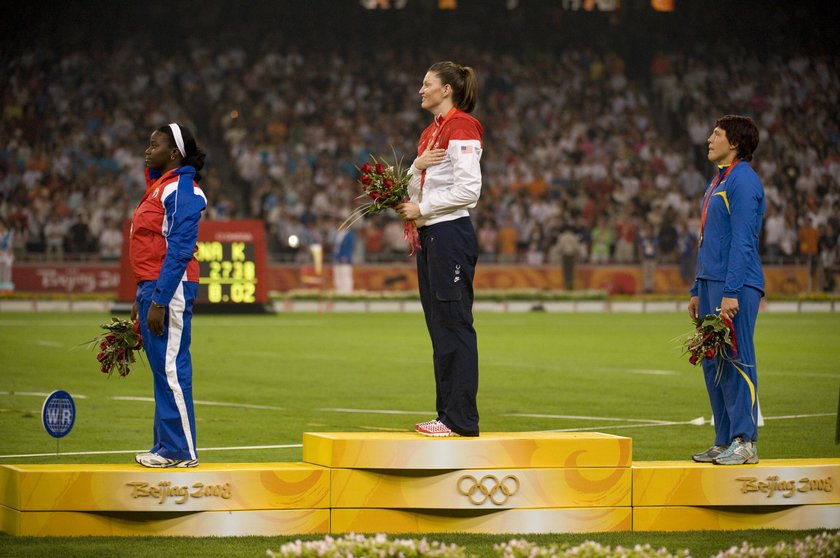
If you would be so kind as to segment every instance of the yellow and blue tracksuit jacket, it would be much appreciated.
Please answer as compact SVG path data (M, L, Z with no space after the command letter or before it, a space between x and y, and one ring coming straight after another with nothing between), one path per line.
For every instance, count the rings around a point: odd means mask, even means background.
M759 237L766 206L763 185L754 170L744 162L740 162L725 176L725 168L720 169L720 181L715 186L715 180L710 181L704 199L709 196L701 242L698 251L696 276L690 295L699 297L699 315L719 314L722 298L738 298L739 310L733 319L738 345L737 352L731 360L724 360L722 372L719 377L717 373L720 356L703 361L704 376L715 422L715 445L728 445L737 436L751 442L757 440L758 389L755 349L753 339L760 301L764 293L764 278L759 255Z

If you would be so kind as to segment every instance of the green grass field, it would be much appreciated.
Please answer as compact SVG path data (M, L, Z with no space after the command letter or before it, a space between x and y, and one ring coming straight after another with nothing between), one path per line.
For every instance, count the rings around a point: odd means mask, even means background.
M220 449L251 446L299 445L304 431L410 430L415 422L431 418L434 401L430 343L420 314L306 314L250 316L198 315L193 330L194 387L199 448L221 448L201 452L202 462L299 461L301 448ZM712 441L712 427L684 424L702 415L708 423L710 411L700 370L688 364L675 337L691 330L687 316L675 314L610 314L488 313L477 315L481 366L479 401L482 431L522 431L576 429L607 432L632 437L634 460L683 459ZM95 336L109 316L90 314L0 314L0 463L106 463L131 462L129 454L54 455L57 443L44 432L39 419L44 394L61 388L76 396L77 420L73 431L59 442L61 453L138 451L150 447L153 409L150 371L143 362L126 378L101 375L92 351L79 345ZM761 458L840 456L834 441L840 382L840 315L763 314L756 333L760 402L766 425L760 429L759 449ZM11 458L4 456L52 453L43 457Z
M201 462L299 461L303 431L409 431L415 422L433 417L434 397L430 344L421 314L328 314L197 315L193 329L194 391ZM481 313L476 316L480 355L479 407L482 431L586 430L632 437L634 460L682 460L711 443L710 410L700 370L688 364L675 337L689 333L692 325L685 314L603 314ZM150 370L141 364L126 379L100 374L93 352L80 345L100 333L99 325L110 319L106 314L4 314L0 318L0 463L131 463L133 452L150 447L153 410ZM840 314L761 314L756 333L761 410L767 424L759 429L760 458L839 457L840 447L835 444L840 376ZM58 444L41 427L40 410L45 395L58 388L76 397L77 417L73 431ZM744 539L741 534L661 536L627 533L596 538L605 543L652 542L704 551L711 540L717 550ZM63 543L1 537L0 546L27 556L66 547L68 556L98 554L92 547L83 553L78 541ZM282 539L256 539L252 550L242 555L263 554L265 548L279 549ZM172 554L186 557L196 541L175 539ZM463 538L488 547L510 537ZM688 423L702 415L707 422L703 427ZM86 541L104 550L112 542ZM777 539L790 539L796 534L777 532ZM231 555L221 548L209 554Z

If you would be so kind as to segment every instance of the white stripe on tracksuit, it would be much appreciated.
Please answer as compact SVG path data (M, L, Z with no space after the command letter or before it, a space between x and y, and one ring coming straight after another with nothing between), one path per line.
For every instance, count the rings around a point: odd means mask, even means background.
M164 366L168 384L172 391L177 410L180 417L191 459L197 459L195 451L188 413L182 389L178 381L177 358L180 351L184 324L183 317L186 305L183 286L180 282L169 304L169 323L167 343ZM186 281L186 272L184 278Z

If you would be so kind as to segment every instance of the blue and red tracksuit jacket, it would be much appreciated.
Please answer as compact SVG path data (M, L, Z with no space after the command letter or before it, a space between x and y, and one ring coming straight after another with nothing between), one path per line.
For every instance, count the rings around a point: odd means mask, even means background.
M183 166L161 175L158 171L146 168L146 192L135 210L131 224L129 250L131 268L137 283L149 280L157 281L153 302L167 306L181 281L199 282L199 267L194 255L198 237L198 224L202 212L206 207L206 197L194 179L196 172L192 166Z

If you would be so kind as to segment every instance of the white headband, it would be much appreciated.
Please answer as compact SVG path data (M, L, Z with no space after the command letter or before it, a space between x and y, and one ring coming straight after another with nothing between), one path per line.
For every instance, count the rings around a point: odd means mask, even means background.
M177 147L182 156L182 157L186 158L186 155L184 143L180 127L177 123L170 123L169 126L172 131Z

